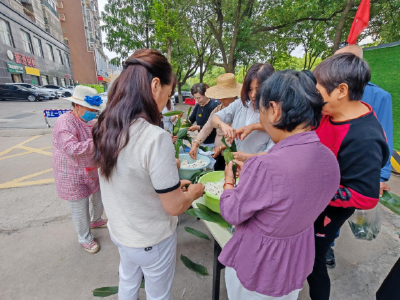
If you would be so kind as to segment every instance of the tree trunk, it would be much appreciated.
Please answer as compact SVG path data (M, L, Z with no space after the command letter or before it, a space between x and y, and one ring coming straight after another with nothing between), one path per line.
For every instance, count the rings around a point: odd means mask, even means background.
M200 83L203 83L203 79L204 75L203 70L203 61L201 61L200 66L200 75L199 73L200 77Z
M178 90L178 95L179 103L183 103L183 101L181 89L182 86L181 83L178 82L177 86Z
M149 30L148 25L147 23L145 27L146 37L146 48L150 49L149 33Z
M236 62L234 61L229 61L227 65L226 64L224 68L226 73L231 73L235 74L235 70Z
M168 36L167 41L167 59L170 64L172 62L171 47L171 40Z
M342 31L344 27L346 20L350 10L354 4L355 0L346 0L346 5L338 24L337 28L336 29L334 40L334 45L332 51L335 52L339 49L339 45L341 41L342 35Z

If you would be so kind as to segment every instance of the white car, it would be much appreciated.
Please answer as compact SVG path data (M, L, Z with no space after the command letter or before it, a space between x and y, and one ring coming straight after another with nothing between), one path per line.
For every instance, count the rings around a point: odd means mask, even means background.
M33 84L23 83L8 83L11 85L21 86L37 92L42 94L46 94L47 95L46 98L47 100L58 99L56 92L50 90L44 89L39 86Z
M69 89L61 87L54 85L45 85L40 88L42 88L56 92L59 97L71 97L72 95L72 91Z

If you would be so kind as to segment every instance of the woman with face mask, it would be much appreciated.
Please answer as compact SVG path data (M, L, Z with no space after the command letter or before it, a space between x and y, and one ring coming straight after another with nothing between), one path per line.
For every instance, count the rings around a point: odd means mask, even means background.
M73 111L61 115L56 121L53 132L53 167L57 192L60 198L69 201L73 223L78 235L78 241L88 253L95 253L99 251L99 244L95 241L90 229L103 227L107 227L107 220L102 220L103 208L97 169L91 163L94 148L92 134L92 128L95 123L94 120L99 110L105 109L105 105L95 89L84 86L77 86L74 91L74 95L66 99L72 102L73 107ZM93 209L91 221L89 215L89 196L92 196Z

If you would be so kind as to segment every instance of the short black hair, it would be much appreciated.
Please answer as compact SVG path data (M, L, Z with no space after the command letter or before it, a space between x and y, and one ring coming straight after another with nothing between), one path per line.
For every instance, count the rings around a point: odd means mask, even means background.
M362 99L365 87L371 78L371 72L367 63L361 58L351 53L341 53L328 58L322 62L314 69L313 73L319 84L325 88L329 94L342 83L348 84L349 89L349 96L350 100L360 100Z
M248 94L250 90L250 86L252 81L256 78L259 85L270 77L275 71L275 70L271 64L267 63L263 64L264 63L256 63L251 66L246 74L242 87L241 94L241 100L244 106L248 105L246 103L250 100Z
M268 109L270 105L270 101L273 101L280 105L282 112L281 118L273 127L290 132L303 123L305 128L310 127L315 130L319 125L322 114L322 109L325 103L322 97L316 88L316 85L310 76L303 71L285 70L279 71L274 74L267 80L262 83L257 93L256 100L256 107L259 108L261 106Z
M204 96L206 91L209 87L209 85L207 84L201 83L197 83L193 85L191 89L191 93L194 97L194 94L199 93L203 96Z

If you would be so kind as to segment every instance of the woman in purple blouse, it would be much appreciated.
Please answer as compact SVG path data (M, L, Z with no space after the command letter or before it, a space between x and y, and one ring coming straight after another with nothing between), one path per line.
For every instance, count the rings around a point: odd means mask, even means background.
M314 130L319 125L324 100L317 91L313 77L309 73L288 70L275 73L261 85L256 98L257 107L260 111L260 122L275 144L266 155L252 157L243 165L237 162L241 171L239 184L233 188L232 162L227 167L225 173L225 185L220 204L221 213L225 220L236 226L236 231L232 238L224 248L218 259L227 267L225 273L228 296L230 300L241 299L269 299L296 300L304 282L313 269L315 252L313 222L329 203L336 191L339 184L340 174L337 160L332 152L321 143Z

